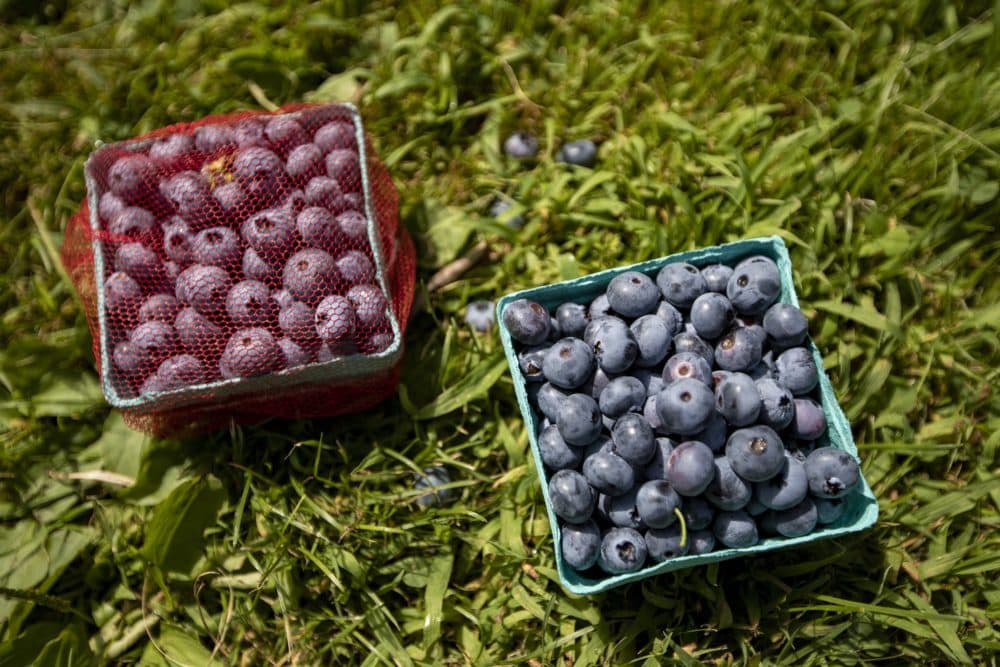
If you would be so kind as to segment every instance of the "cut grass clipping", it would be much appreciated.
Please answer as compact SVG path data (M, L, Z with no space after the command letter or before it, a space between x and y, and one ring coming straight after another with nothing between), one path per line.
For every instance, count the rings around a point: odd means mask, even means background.
M1000 99L998 15L990 3L679 3L589 2L572 9L541 1L440 7L435 3L220 4L152 2L140 3L0 3L0 216L0 303L0 662L190 664L622 664L926 662L988 664L1000 650L998 396ZM556 582L551 538L499 341L464 324L466 303L690 248L773 233L790 245L799 293L880 506L880 523L867 533L798 549L667 574L594 597L571 597ZM63 228L83 196L82 164L97 142L120 140L167 124L238 109L345 99L357 101L401 192L402 220L419 242L422 307L410 325L400 396L350 419L269 423L186 441L148 440L128 430L102 400L82 313L57 259ZM454 501L421 509L414 475L435 464L448 470ZM561 144L585 137L600 144L593 169L555 162ZM433 273L485 242L479 263L435 291L424 289ZM501 141L515 129L535 133L541 146L534 162L505 158ZM488 213L498 196L513 202L499 220Z

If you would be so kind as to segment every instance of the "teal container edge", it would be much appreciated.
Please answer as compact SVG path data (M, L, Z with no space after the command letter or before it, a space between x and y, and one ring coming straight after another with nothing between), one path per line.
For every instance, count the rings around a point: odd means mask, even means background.
M559 546L560 531L557 519L551 509L544 467L541 461L536 438L540 421L528 400L526 382L520 371L512 338L503 323L503 313L509 302L522 298L533 299L550 310L567 301L587 304L600 293L615 276L626 271L639 271L654 277L656 272L667 263L686 262L699 266L715 263L730 263L748 256L759 254L770 257L778 264L783 287L778 301L799 305L794 288L791 261L783 238L773 236L745 240L678 253L664 257L602 271L566 281L527 289L506 295L497 302L496 311L501 339L512 377L518 404L525 422L551 528L556 562L561 583L571 593L583 595L594 594L663 573L804 544L860 531L872 526L878 518L878 503L863 474L858 488L848 498L844 515L835 523L798 538L768 538L749 548L717 550L708 554L679 557L627 574L610 576L597 580L584 577L564 562ZM858 453L848 421L835 397L832 385L823 368L822 356L810 337L808 344L820 373L820 393L822 406L827 417L828 429L822 440L857 457Z

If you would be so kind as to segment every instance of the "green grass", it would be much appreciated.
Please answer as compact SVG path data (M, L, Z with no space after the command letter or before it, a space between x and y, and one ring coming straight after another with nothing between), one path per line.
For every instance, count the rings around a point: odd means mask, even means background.
M1000 10L986 2L664 3L482 3L478 11L417 0L400 7L339 0L320 3L120 2L84 1L33 13L28 2L0 4L0 233L0 527L0 665L150 662L257 664L691 664L992 663L1000 650L1000 516L998 358L1000 235ZM127 430L101 399L84 317L57 260L62 231L83 196L82 164L95 142L118 140L167 124L234 109L355 98L402 194L402 217L420 247L419 289L439 267L485 238L492 256L429 299L410 325L401 396L351 419L267 423L183 441L150 440ZM694 247L775 232L790 244L800 298L853 431L882 513L877 527L856 537L670 574L591 598L570 597L559 585L538 483L497 338L473 336L461 319L466 302ZM446 509L422 511L413 503L412 471L434 463L449 467L460 500ZM510 163L497 146L512 128L532 129L542 137L543 158L531 169ZM586 136L602 140L597 169L570 170L551 160L561 141ZM501 191L522 203L530 223L518 233L487 219L488 202Z

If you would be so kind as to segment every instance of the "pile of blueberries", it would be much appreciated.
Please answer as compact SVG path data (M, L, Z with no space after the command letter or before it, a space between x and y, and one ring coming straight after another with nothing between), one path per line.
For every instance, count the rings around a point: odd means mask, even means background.
M291 114L249 117L232 123L209 125L157 139L142 150L120 154L104 173L98 213L108 237L104 246L110 266L104 282L104 313L111 333L115 388L124 396L151 395L224 379L247 378L354 354L370 354L387 348L393 342L386 295L378 284L365 207L355 126L349 117L328 113L322 107Z
M845 451L817 444L826 431L826 415L817 400L819 373L807 344L807 320L797 307L777 301L782 286L778 267L770 258L756 254L732 266L714 264L700 268L680 262L666 264L654 278L635 271L621 272L590 305L563 302L553 314L540 304L523 298L509 303L503 313L503 323L517 344L519 365L532 403L542 418L536 444L546 471L551 510L559 517L563 561L591 578L637 571L646 565L689 554L703 554L718 548L748 548L765 536L798 537L838 520L845 510L845 497L857 487L860 477L858 462Z

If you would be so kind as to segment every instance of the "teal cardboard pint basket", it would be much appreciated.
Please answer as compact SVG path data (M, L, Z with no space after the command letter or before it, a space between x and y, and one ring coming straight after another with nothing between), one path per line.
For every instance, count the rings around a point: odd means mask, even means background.
M536 440L542 418L529 403L526 381L520 369L513 339L503 323L503 312L512 301L523 298L538 302L551 311L564 302L587 304L603 292L614 277L626 271L638 271L653 277L666 263L687 262L699 267L717 263L732 265L744 258L754 255L764 255L776 261L781 277L780 302L799 305L793 281L791 260L783 240L777 236L743 240L718 246L709 247L603 271L567 281L524 290L504 296L497 304L497 319L500 324L500 333L518 401L527 429L552 531L556 562L561 581L567 590L576 594L594 594L662 573L814 542L860 531L873 525L878 517L878 504L870 487L862 475L858 486L845 499L846 507L842 516L834 523L819 527L805 536L793 538L773 537L763 539L752 547L719 549L706 554L681 556L651 565L632 573L590 578L578 572L563 560L560 548L560 526L551 506L546 475ZM829 379L823 370L822 357L811 338L807 342L819 371L819 397L827 422L827 431L817 442L818 446L832 446L857 457L857 450L848 421L838 403Z

